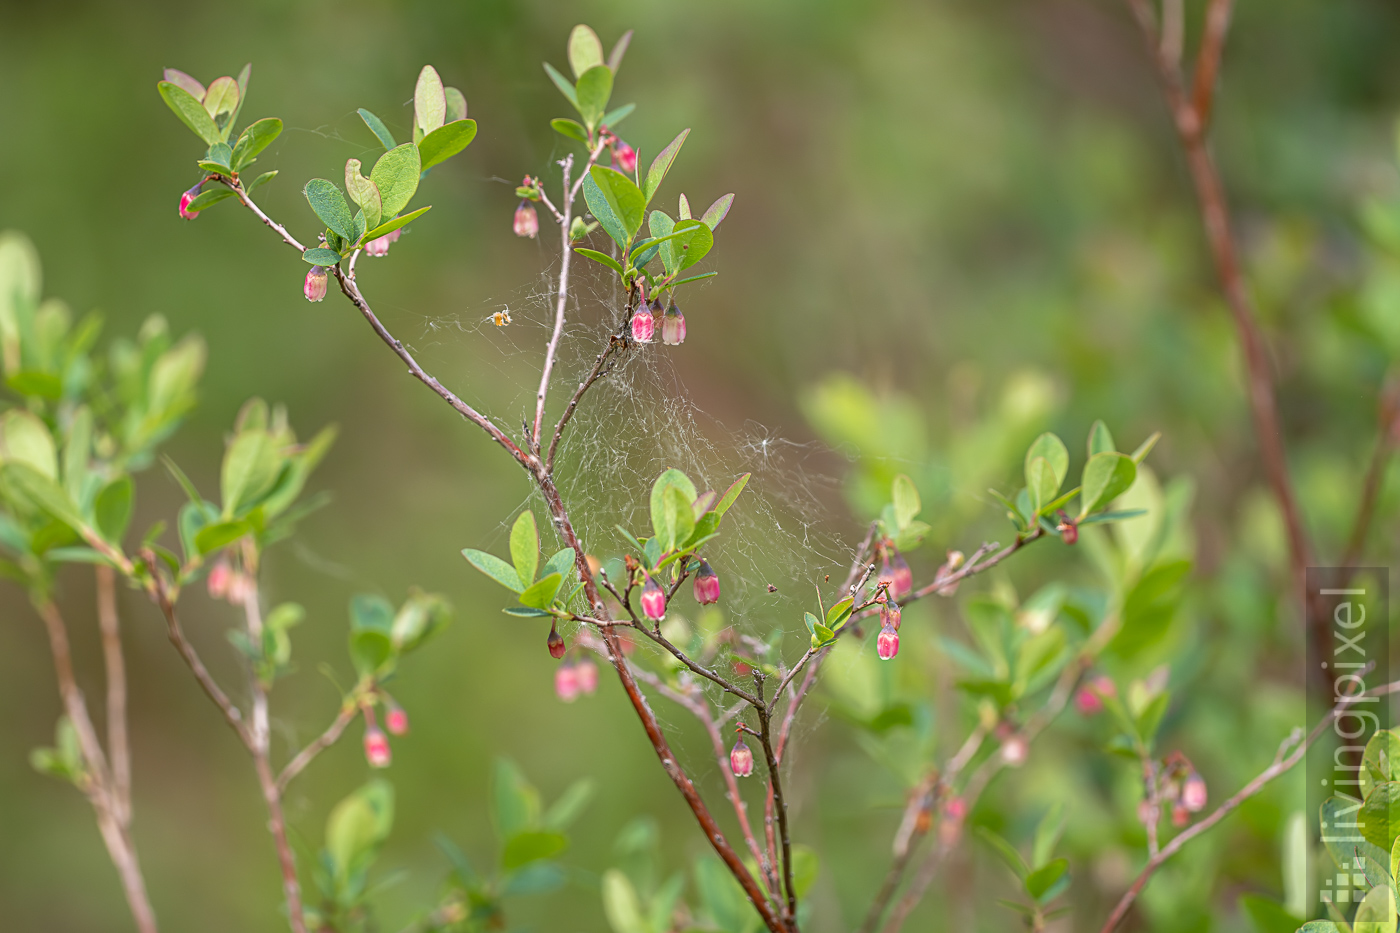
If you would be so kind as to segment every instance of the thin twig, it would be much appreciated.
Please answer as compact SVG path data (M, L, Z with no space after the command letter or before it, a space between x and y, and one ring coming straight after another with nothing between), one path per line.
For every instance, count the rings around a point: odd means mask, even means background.
M565 197L559 224L561 232L561 260L554 327L548 344L537 394L537 403L532 435L532 445L536 455L540 452L542 427L550 380L557 355L559 341L563 331L568 298L569 276L572 255L570 226L572 217L573 197ZM562 186L565 191L569 191L573 157L571 153L562 162Z
M56 605L48 601L35 605L45 624L55 667L56 677L65 712L78 740L87 777L79 783L94 809L99 828L110 858L117 870L129 908L139 933L156 933L158 925L149 899L134 842L125 823L119 817L120 811L107 761L73 671L70 646L65 623Z
M1133 883L1117 904L1102 928L1101 933L1113 933L1147 883L1160 866L1189 842L1211 829L1248 799L1256 795L1271 781L1289 770L1302 760L1308 749L1333 722L1353 703L1365 697L1376 697L1400 692L1400 681L1393 681L1352 698L1343 697L1319 722L1304 739L1298 728L1281 744L1272 764L1211 813L1174 838L1149 860Z
M1311 561L1311 548L1290 479L1269 355L1238 256L1224 187L1206 140L1221 56L1229 24L1231 0L1211 0L1200 47L1193 91L1188 97L1178 66L1162 54L1149 0L1126 0L1139 24L1160 79L1173 122L1193 180L1206 237L1224 295L1235 322L1246 363L1249 400L1257 439L1268 480L1285 522L1294 586L1304 592L1304 574ZM1314 625L1313 637L1320 642L1328 637L1326 625Z
M1394 448L1394 439L1389 425L1384 425L1369 464L1346 552L1340 566L1346 568L1355 568L1362 558L1390 456Z
M795 923L796 913L796 893L794 884L790 834L787 815L787 806L782 787L780 773L780 764L774 748L770 715L763 700L764 674L755 668L753 672L759 703L754 706L760 725L758 737L764 753L769 773L769 788L777 818L781 850L781 864L787 900L786 917L790 923Z
M279 774L276 781L276 786L279 793L284 793L290 782L306 768L317 755L337 742L344 731L353 720L358 712L358 705L353 702L346 702L342 706L336 718L320 736L298 752Z
M112 567L99 563L95 568L97 612L103 650L107 691L106 717L108 737L108 750L111 760L113 800L118 822L129 827L131 820L131 762L127 721L127 685L116 597L115 573Z

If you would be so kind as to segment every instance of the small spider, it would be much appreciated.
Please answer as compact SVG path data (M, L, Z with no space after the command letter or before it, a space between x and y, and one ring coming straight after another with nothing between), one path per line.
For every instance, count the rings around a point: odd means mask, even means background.
M512 321L508 308L497 312L492 315L492 320L495 325L499 327L503 327L510 324Z

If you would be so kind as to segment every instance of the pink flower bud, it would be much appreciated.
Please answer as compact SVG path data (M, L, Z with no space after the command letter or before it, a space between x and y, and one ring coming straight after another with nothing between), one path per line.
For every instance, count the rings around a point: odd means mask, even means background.
M406 711L392 701L389 701L389 705L385 715L385 722L389 733L396 736L405 735L409 730L409 719Z
M635 173L637 166L637 151L632 147L619 139L612 152L615 167L620 171L629 175Z
M666 598L664 590L651 576L647 574L641 597L641 604L644 616L653 621L659 621L664 619L666 608Z
M239 572L232 572L228 584L226 595L228 602L234 605L242 605L246 599L249 589L247 577Z
M696 573L694 583L694 593L696 601L702 605L708 605L717 602L720 596L720 585L717 575L706 561L701 559L699 568Z
M731 751L730 759L731 769L736 777L746 777L752 775L754 760L754 756L742 738L736 742Z
M580 692L580 686L576 668L571 663L565 663L557 668L555 672L555 691L558 698L565 703L572 703L578 696Z
M537 212L533 205L525 200L521 201L515 212L513 224L514 233L519 237L526 237L533 238L537 235L539 227Z
M381 257L387 254L389 248L401 235L403 229L398 229L370 241L365 245L364 250L367 256L376 257Z
M644 303L631 318L631 336L636 343L643 344L649 343L654 339L655 325L655 318L650 310Z
M223 599L227 597L234 571L226 560L218 560L210 570L207 580L208 593L212 599Z
M565 640L558 634L556 625L552 625L551 630L547 639L547 647L550 654L556 660L564 656L566 649Z
M1114 681L1106 675L1101 675L1090 681L1089 686L1099 697L1104 698L1116 697L1117 693Z
M686 325L684 317L677 305L671 304L665 312L662 324L662 342L669 346L679 345L684 342L686 335Z
M306 276L304 284L304 295L309 302L321 302L327 294L328 273L325 267L319 266L312 266Z
M591 695L596 691L598 683L598 668L590 659L583 659L575 667L579 689L586 695Z
M1092 716L1102 711L1103 707L1102 699L1096 691L1090 686L1084 686L1075 694L1075 707L1081 715Z
M1185 827L1188 823L1190 819L1189 811L1182 804L1177 804L1172 807L1171 819L1174 827L1179 828Z
M907 562L897 550L891 549L892 583L891 592L895 598L902 598L912 592L913 580L912 571Z
M198 216L198 212L194 212L187 210L190 204L200 192L203 181L202 181L183 193L179 202L179 215L182 219L189 220L194 219Z
M364 735L364 750L368 763L375 768L385 768L391 763L391 750L387 736L378 727L371 724L367 728Z
M895 582L895 574L887 551L882 558L880 571L876 579L877 588L883 588L876 596L876 601L883 602L888 594L894 590Z
M1187 778L1183 786L1181 797L1182 806L1191 813L1197 813L1204 809L1207 803L1208 797L1207 785L1201 776L1193 770Z
M891 602L886 605L882 606L880 611L882 626L891 628L897 632L901 625L901 619L902 615L901 610L897 603Z
M894 627L886 622L877 637L877 652L880 660L890 660L897 655L899 648L899 637Z
M945 818L950 820L961 821L967 816L967 802L961 797L955 797L948 798L944 806L944 810Z
M1072 520L1062 511L1059 514L1061 520L1056 527L1066 545L1074 545L1078 539L1078 525Z
M1003 744L1000 751L1003 762L1008 766L1017 767L1025 763L1028 756L1028 746L1026 740L1021 735L1012 735Z

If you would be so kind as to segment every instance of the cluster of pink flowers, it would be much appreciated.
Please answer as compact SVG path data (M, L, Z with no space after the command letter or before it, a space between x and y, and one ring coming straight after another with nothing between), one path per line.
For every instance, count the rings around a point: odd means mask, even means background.
M686 337L686 322L683 312L673 303L663 308L659 299L654 299L648 304L644 302L634 314L631 320L631 335L634 342L644 344L651 343L655 336L658 318L660 320L661 338L664 345L673 346L683 343Z
M363 739L363 747L366 758L371 767L378 768L388 767L392 759L392 753L388 737L378 726L375 718L373 702L366 702L361 708L365 721L365 731ZM389 733L398 736L405 735L409 729L409 722L407 714L388 694L381 692L378 698L385 708L385 724Z
M220 559L210 569L206 583L210 597L217 600L225 600L233 605L242 605L248 593L248 580L242 572L234 568L228 560Z
M598 683L598 668L589 658L582 658L576 661L567 660L555 670L555 692L559 699L570 704L581 695L591 695L596 691Z

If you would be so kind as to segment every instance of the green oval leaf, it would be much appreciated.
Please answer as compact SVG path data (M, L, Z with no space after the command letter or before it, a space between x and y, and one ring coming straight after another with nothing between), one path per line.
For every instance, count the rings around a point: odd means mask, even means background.
M421 161L418 147L411 143L406 143L388 151L375 163L370 176L380 192L383 215L393 217L407 205L417 189L421 172Z
M535 579L539 558L539 543L536 523L532 512L528 510L522 512L513 525L510 537L510 549L515 569L522 583L528 587Z
M365 235L366 241L372 240L402 227L419 217L431 209L431 204L407 214L389 220L370 230Z
M494 555L476 549L466 548L461 552L465 559L477 569L518 595L524 589L518 573L510 564Z
M605 65L600 65L591 68L578 77L578 82L575 90L577 99L575 105L583 119L584 124L591 130L595 129L600 123L612 91L613 81L613 72Z
M568 43L568 60L576 79L592 68L605 64L602 45L596 33L586 25L580 24L575 26L571 32Z
M207 144L211 145L221 139L221 133L200 100L191 95L188 90L168 81L163 81L158 84L158 91L169 107L187 126Z
M646 202L650 201L658 189L676 158L691 129L687 128L676 137L656 156L648 170L645 181L644 193Z
M1106 506L1132 486L1136 478L1136 465L1130 457L1116 452L1103 452L1090 457L1086 463L1082 475L1081 510L1079 518L1084 518L1091 512Z
M308 181L304 187L304 195L317 216L327 227L345 240L353 242L352 235L354 225L349 206L344 196L332 182L319 178Z
M232 152L231 165L234 171L240 171L279 136L283 128L282 120L275 118L264 118L249 125L240 136Z
M588 136L586 129L576 121L565 118L556 118L551 121L551 126L555 131L568 138L587 144Z
M364 108L359 108L358 113L362 120L383 146L387 150L395 148L397 144L387 127L376 115Z
M1063 483L1068 473L1069 461L1068 451L1063 443L1055 434L1047 432L1036 438L1027 451L1025 461L1027 471L1031 462L1038 457L1044 457L1054 472L1056 492Z
M325 248L315 248L304 251L302 259L311 264L325 267L337 265L342 257L336 251Z
M439 75L431 65L425 65L421 70L417 82L414 95L415 123L425 136L444 125L446 113L446 101L444 87Z
M477 132L477 123L473 120L462 119L443 125L425 136L418 144L421 161L421 168L425 170L446 160L461 151L472 142Z

